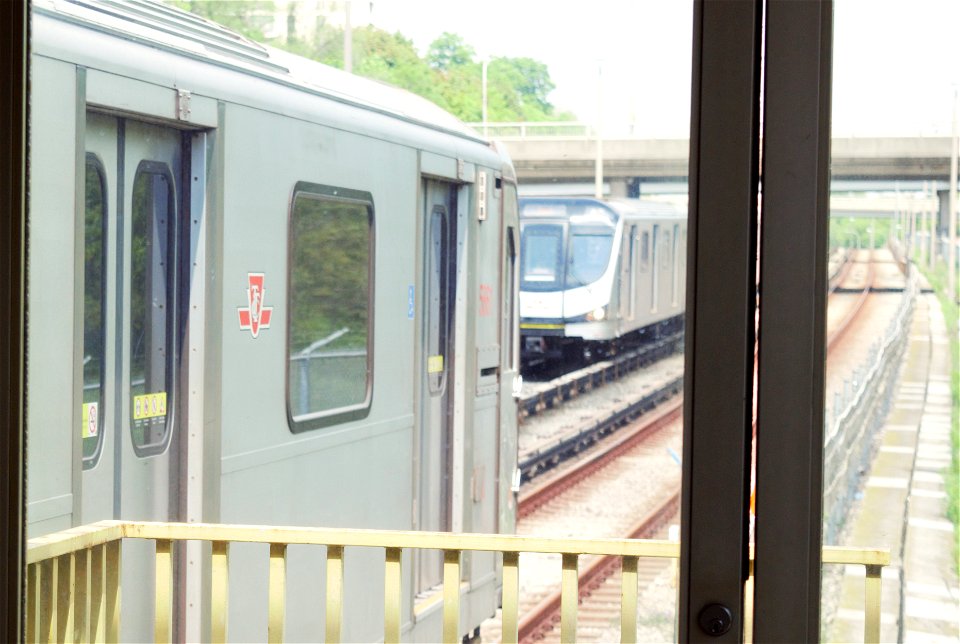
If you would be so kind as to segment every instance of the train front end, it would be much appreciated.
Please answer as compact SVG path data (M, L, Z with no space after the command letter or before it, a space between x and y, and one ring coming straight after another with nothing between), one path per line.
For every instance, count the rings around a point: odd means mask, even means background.
M615 338L616 328L611 301L616 273L616 249L619 245L618 215L602 202L591 199L541 199L521 198L521 282L520 286L521 344L523 365L534 366L556 361L575 362L589 356L591 344Z

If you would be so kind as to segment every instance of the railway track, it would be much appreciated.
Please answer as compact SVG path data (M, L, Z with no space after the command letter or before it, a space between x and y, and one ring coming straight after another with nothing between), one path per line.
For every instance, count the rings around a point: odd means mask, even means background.
M527 484L519 500L518 515L523 523L557 499L570 494L576 499L583 495L575 492L576 486L587 485L606 467L672 424L680 422L682 403L679 399L663 405L667 397L660 400L660 407L641 422L611 421L613 429L598 433L597 439L577 440L573 435L566 439L568 455L581 455L580 462L553 476L543 476L540 482ZM584 556L579 576L578 640L604 641L619 638L620 564L618 558L596 557L587 560ZM864 276L852 276L849 266L839 272L833 292L854 301L830 325L828 346L834 349L843 344L842 339L863 310L875 283L874 264L868 259ZM529 596L521 605L520 641L559 641L560 589ZM667 524L678 521L680 498L679 484L671 493L662 495L652 508L622 536L629 538L664 538ZM659 593L672 605L673 562L641 558L637 572L639 587L649 593ZM630 425L586 457L584 449L596 444L599 438L624 425ZM539 459L544 462L558 453L528 455L525 465L539 468L538 475L548 469L534 464ZM670 621L663 613L661 627L668 628ZM611 496L608 505L619 505L619 498ZM844 283L849 277L856 281L855 287ZM682 389L682 379L677 379L677 393ZM562 459L557 458L550 467L556 466ZM665 631L652 631L662 636ZM557 452L564 452L558 445Z
M541 384L529 385L530 391L523 393L518 401L518 419L521 424L527 418L538 414L548 409L552 409L577 396L619 379L628 374L682 350L685 335L680 332L641 348L628 351L609 360L602 361L563 375Z
M630 424L618 435L572 466L534 486L527 486L519 500L520 530L536 530L536 524L563 524L561 515L572 508L575 514L593 506L603 517L601 523L608 527L607 536L625 536L629 538L665 538L668 524L676 522L680 503L679 468L667 455L668 443L679 440L679 427L682 417L682 401L676 399L652 414ZM608 557L582 557L579 586L581 635L599 630L612 619L619 621L619 592L620 560ZM546 590L521 592L520 620L520 641L553 640L552 629L559 618L560 590L549 586ZM630 471L634 476L658 481L642 490L628 484L613 495L589 500L584 497L612 482L623 481L623 471ZM638 562L638 586L644 590L663 576L671 562L644 558ZM663 467L669 467L669 476L656 476L653 462L659 460ZM610 608L610 598L616 596L616 610ZM499 635L488 632L485 638L495 638ZM640 515L640 520L630 521Z

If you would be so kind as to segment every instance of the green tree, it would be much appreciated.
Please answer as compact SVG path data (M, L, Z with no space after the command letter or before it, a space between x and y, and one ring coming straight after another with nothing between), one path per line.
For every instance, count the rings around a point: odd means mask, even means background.
M270 0L167 0L171 5L190 12L196 15L201 16L239 33L252 40L261 41L265 40L264 29L272 22L275 11L274 1Z
M476 55L475 50L464 42L460 36L447 32L445 32L430 44L426 58L430 67L441 71L445 71L474 64Z

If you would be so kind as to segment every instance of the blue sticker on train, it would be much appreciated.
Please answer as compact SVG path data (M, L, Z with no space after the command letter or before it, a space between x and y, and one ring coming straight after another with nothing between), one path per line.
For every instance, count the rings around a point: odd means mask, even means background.
M408 285L408 300L407 317L409 320L413 320L415 316L415 287L412 285Z

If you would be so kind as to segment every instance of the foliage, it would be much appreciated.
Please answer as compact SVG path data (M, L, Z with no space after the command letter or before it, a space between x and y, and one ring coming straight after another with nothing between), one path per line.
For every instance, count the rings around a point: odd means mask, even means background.
M830 248L847 247L856 247L859 241L860 247L867 248L870 243L870 229L873 228L874 248L881 248L885 246L895 221L864 217L832 217L829 222L830 238Z
M392 34L369 25L352 29L353 73L403 88L436 103L462 120L476 122L482 120L482 63L473 47L456 34L443 33L430 44L424 57L418 53L412 41L399 33ZM489 121L520 121L572 120L576 117L569 112L557 113L547 97L555 87L545 64L530 58L495 57L489 60L487 67L487 109ZM266 28L274 12L274 3L269 0L168 0L171 4L224 25L253 40L264 41ZM292 37L285 40L270 40L268 44L334 67L343 68L343 28L326 22L319 25L309 40Z
M270 0L167 0L171 5L216 22L253 40L263 41L265 37L264 32L265 27L271 23L274 12L274 2Z

